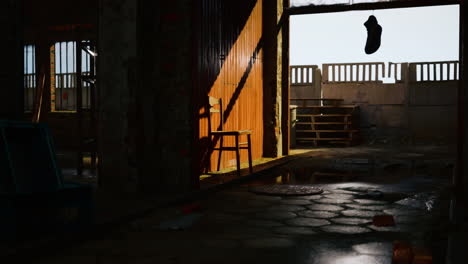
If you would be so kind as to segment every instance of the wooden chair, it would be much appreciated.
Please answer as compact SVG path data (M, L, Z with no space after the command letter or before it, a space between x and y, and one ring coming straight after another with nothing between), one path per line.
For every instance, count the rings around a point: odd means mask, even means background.
M219 152L217 168L218 172L220 168L223 150L230 151L236 151L237 171L238 176L240 177L240 149L248 149L249 171L251 173L253 172L252 165L251 142L251 130L246 130L224 131L223 128L224 123L223 108L222 99L218 99L210 96L208 96L208 127L211 152L218 150ZM213 131L212 126L211 117L212 113L216 113L220 115L220 123L217 129ZM229 147L223 146L223 140L225 136L235 136L235 147ZM219 137L220 143L219 148L216 148L216 143L213 137ZM247 138L247 142L240 142L239 140L244 134ZM219 109L214 108L215 105L219 105Z

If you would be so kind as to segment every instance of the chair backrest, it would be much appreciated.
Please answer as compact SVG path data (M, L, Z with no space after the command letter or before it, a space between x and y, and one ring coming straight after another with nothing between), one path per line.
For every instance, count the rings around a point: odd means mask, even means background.
M220 116L220 123L217 130L223 130L223 126L224 122L223 117L223 107L222 100L221 98L217 98L210 96L208 96L208 121L209 131L215 131L212 129L213 127L211 116L212 113L218 113ZM215 108L216 105L219 105L219 108Z

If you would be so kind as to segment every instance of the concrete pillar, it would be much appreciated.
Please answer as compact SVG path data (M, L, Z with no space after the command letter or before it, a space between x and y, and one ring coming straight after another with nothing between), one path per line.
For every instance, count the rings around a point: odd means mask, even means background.
M467 68L468 62L468 55L466 52L468 49L468 31L464 23L468 14L468 5L464 0L460 5L460 79L458 93L458 113L459 117L458 136L458 141L457 172L454 180L458 200L464 204L466 209L468 206L468 171L467 167L468 161L468 135L467 137L468 129L468 94L466 91L468 88L468 72Z
M181 193L190 190L192 178L192 122L192 5L194 1L186 0L161 1L141 0L101 0L99 34L99 59L98 70L100 98L100 142L99 147L101 158L100 179L102 184L101 189L113 192L142 192L155 195L162 192Z
M411 104L410 100L411 96L411 92L410 77L412 77L416 76L415 67L410 67L409 65L413 65L414 66L414 64L402 63L401 66L401 80L403 81L404 85L404 93L405 95L404 104L406 115L405 113L406 121L406 128L407 132L406 132L410 142L414 142L414 136L413 129L411 125L412 124L411 117L412 116L411 109ZM398 76L395 76L395 82L397 77ZM415 80L414 78L413 83ZM396 64L395 67L397 67Z
M0 10L0 22L2 26L2 40L0 44L2 55L2 60L0 64L0 119L20 120L23 119L24 106L23 91L23 27L22 22L23 18L22 13L22 0L7 0L2 2Z
M148 192L155 191L160 184L160 178L155 176L154 173L157 169L157 160L160 160L160 154L157 150L159 149L156 143L159 119L157 119L157 112L158 108L157 93L161 87L159 82L160 76L160 48L161 43L160 30L160 5L159 1L145 0L139 0L138 5L137 35L138 41L138 88L135 96L138 103L134 105L134 112L136 123L135 136L137 136L136 144L138 167L140 176L138 185L139 191Z
M180 193L189 191L192 186L192 163L195 152L192 148L193 144L192 103L192 73L193 67L192 60L193 42L192 21L192 7L199 1L183 0L161 1L141 0L139 10L139 40L138 47L139 61L141 70L138 74L140 83L137 98L139 109L140 134L139 141L139 154L144 153L144 156L139 158L143 163L139 167L140 190L151 193L158 192Z
M285 94L283 91L284 84L283 80L285 77L288 82L288 72L284 72L283 63L284 55L283 50L283 32L286 18L283 14L283 0L264 0L263 15L264 66L263 72L264 90L264 146L263 155L266 157L277 157L283 154L283 147L282 124L282 115L283 111L282 98ZM289 108L286 113L288 117Z
M117 193L134 192L137 184L135 166L129 163L134 148L129 136L128 114L131 103L130 98L131 90L135 90L136 80L132 79L132 73L135 69L136 51L136 20L137 0L100 0L98 48L98 71L99 107L98 111L99 121L98 135L99 139L99 158L100 167L99 171L100 189L106 192Z
M322 64L322 72L323 70L322 81L323 83L327 83L328 81L329 75L328 66L325 65L327 64Z
M408 71L404 71L403 68L403 64L402 67L402 73L405 72L407 73L404 77L407 82L416 82L417 78L416 64L412 63L409 63ZM403 81L403 77L402 75L402 79Z
M289 16L284 14L284 10L289 7L289 0L281 0L278 4L279 13L280 17L280 25L281 25L279 37L281 37L281 53L280 57L281 65L281 121L281 131L282 135L281 150L282 155L289 155L290 141L289 132L290 134L290 121L289 108L290 100L289 77L289 70L290 72L289 63Z
M313 79L314 85L314 98L321 98L322 94L322 76L320 68L316 67L314 71L314 75ZM317 105L321 105L319 101Z

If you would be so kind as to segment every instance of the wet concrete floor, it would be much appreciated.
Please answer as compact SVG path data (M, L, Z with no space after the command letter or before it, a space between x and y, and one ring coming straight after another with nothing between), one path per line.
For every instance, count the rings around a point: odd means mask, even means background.
M96 240L89 241L60 252L37 263L253 263L309 263L314 264L343 263L349 264L392 263L392 254L395 241L404 241L416 248L423 248L432 254L435 263L444 263L447 236L448 208L453 161L446 151L425 148L403 151L350 149L329 150L323 155L305 156L275 168L262 179L225 190L193 203L185 213L182 207L164 208L149 216L122 226L117 230ZM290 183L315 186L323 189L322 194L303 196L268 196L255 194L249 191L251 187L268 184L292 184ZM375 226L372 218L377 215L392 215L395 222L394 226Z

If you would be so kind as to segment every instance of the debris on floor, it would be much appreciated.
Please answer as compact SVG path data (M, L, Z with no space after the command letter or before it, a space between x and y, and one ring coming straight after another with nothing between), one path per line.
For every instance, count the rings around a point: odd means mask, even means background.
M395 203L400 205L412 207L419 209L430 211L432 211L434 207L435 201L436 201L438 197L437 196L434 192L427 192L425 193L419 193L407 198L400 200L396 202Z
M413 259L412 264L432 264L432 255L430 251L426 249L422 248L413 248Z
M391 215L377 215L373 217L373 225L376 226L380 227L391 226L395 226L395 222L393 216Z
M413 257L413 252L411 246L408 242L400 241L395 241L393 247L393 249L392 264L411 264Z
M199 213L192 213L190 214L182 215L176 218L171 219L167 220L164 221L159 224L159 229L164 230L182 230L186 229L190 227L202 217L203 215Z

